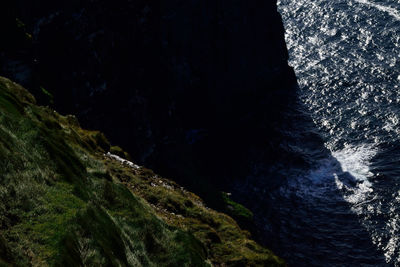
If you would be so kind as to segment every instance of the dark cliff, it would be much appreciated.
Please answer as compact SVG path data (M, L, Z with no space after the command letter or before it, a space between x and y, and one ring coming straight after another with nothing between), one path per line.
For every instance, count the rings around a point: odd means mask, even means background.
M19 31L26 31L24 45L20 47L6 46L1 56L1 74L14 79L33 90L42 103L54 101L54 106L62 112L76 114L85 127L102 130L113 143L125 147L139 163L145 164L166 175L174 177L207 198L214 187L224 189L223 184L230 179L244 177L253 168L254 162L267 162L274 157L274 147L278 145L280 137L274 132L274 125L280 121L280 112L288 102L296 86L295 74L287 64L288 57L284 37L284 29L274 1L139 1L123 0L115 1L95 0L59 2L41 0L36 2L20 0L15 2L3 19L10 24L15 23L15 17L24 22L26 26L19 26Z

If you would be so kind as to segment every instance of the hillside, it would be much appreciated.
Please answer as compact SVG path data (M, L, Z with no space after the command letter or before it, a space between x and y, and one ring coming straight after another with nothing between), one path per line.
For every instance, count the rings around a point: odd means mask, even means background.
M60 266L210 266L282 266L284 262L267 249L252 241L248 232L241 230L235 221L226 215L207 208L200 198L177 184L123 158L129 158L128 154L117 147L111 147L103 133L81 129L76 118L70 115L63 116L48 107L37 106L35 99L27 90L5 78L0 79L0 266ZM246 210L227 198L230 209Z

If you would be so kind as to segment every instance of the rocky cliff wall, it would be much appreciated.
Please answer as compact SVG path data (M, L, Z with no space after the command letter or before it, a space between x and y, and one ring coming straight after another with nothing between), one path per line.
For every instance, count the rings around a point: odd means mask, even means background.
M34 2L18 0L3 19L13 23L15 18L25 22L24 30L32 36L28 45L21 47L8 46L1 54L1 74L14 79L33 90L34 94L42 94L42 102L49 101L47 91L54 96L54 105L62 112L76 114L85 127L102 130L112 142L126 148L137 162L145 164L166 175L176 177L185 184L198 189L201 195L207 195L210 180L218 186L230 179L244 177L255 161L268 162L273 156L274 147L279 143L280 136L272 129L280 120L280 111L285 107L296 84L293 71L287 64L287 53L282 22L274 1L237 1L209 0L199 1L93 0L58 2L43 0Z

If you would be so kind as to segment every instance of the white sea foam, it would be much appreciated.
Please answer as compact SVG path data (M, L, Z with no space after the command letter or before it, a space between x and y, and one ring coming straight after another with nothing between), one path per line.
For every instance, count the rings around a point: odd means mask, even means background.
M372 7L378 10L386 13L393 17L397 20L400 20L400 12L397 10L391 7L384 6L376 3L371 2L367 0L355 0L355 2L366 5L370 7Z
M369 199L369 194L373 191L372 184L367 179L373 175L369 168L370 160L377 154L377 149L370 145L366 145L356 146L346 145L343 149L332 152L332 157L325 158L319 161L317 165L305 174L301 174L295 179L291 179L288 188L281 188L281 194L288 194L294 191L296 195L304 199L315 198L324 199L329 196L330 197L334 196L332 189L332 179L335 183L336 187L344 193L343 198L354 206L360 205Z
M370 161L376 154L378 150L372 145L362 145L358 146L346 145L342 150L332 152L332 155L339 161L344 172L348 172L359 181L367 181L367 178L373 175L370 171L369 167Z
M367 179L373 175L369 167L371 159L377 154L377 148L372 145L351 146L349 145L343 149L332 153L335 158L339 161L344 172L348 172L359 181L355 187L347 187L339 178L335 173L335 181L338 188L344 192L343 198L352 205L351 210L362 218L362 223L370 233L373 243L378 247L383 249L386 262L389 263L395 261L399 262L400 258L398 251L400 240L399 236L400 228L400 217L396 210L400 201L400 191L397 197L394 197L390 207L389 217L385 227L386 232L389 233L390 238L386 241L385 234L381 231L375 231L376 222L370 214L381 214L382 208L379 204L379 196L373 193L373 189L372 185Z
M356 213L362 203L367 203L370 195L373 191L372 185L368 179L374 174L369 169L370 160L377 154L377 149L371 145L363 145L357 146L347 145L341 150L332 152L333 156L340 164L342 170L334 175L335 182L338 188L344 191L344 199L353 205L353 209ZM347 186L339 177L341 174L348 172L355 180L355 186Z

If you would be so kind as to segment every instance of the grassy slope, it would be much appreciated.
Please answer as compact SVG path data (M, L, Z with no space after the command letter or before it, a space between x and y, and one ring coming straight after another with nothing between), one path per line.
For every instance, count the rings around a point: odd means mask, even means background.
M110 149L108 141L100 132L82 130L74 116L62 116L48 108L35 105L35 99L23 88L4 78L0 78L0 266L17 265L28 265L41 266L54 265L77 266L81 265L100 266L205 266L210 265L225 266L284 265L283 261L250 239L249 233L240 229L234 220L226 215L208 209L197 196L183 189L173 182L163 178L144 168L134 168L103 154ZM122 155L126 154L120 149L112 148Z

